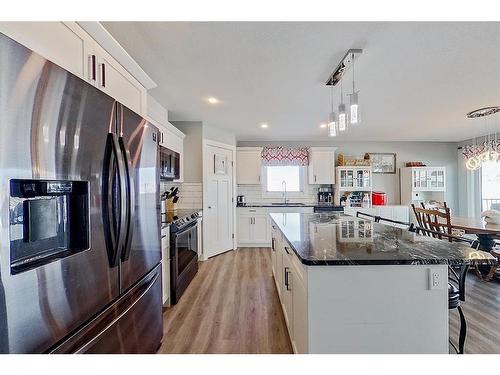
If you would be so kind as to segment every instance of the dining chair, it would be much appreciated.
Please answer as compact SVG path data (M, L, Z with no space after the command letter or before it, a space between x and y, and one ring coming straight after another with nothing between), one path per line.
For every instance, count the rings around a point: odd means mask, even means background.
M450 210L447 206L440 209L429 209L416 207L412 203L412 208L419 227L427 229L433 232L424 233L424 235L430 235L436 238L442 239L444 233L445 234L452 235L452 227L451 223ZM451 237L447 239L451 242Z
M452 266L448 266L448 306L449 310L457 309L460 317L459 345L458 350L450 338L449 341L450 344L458 354L464 354L464 350L467 331L467 324L465 316L461 306L461 302L465 302L465 286L466 278L470 265L468 264L463 264L457 272ZM416 226L411 223L409 230L412 232L419 234L425 234L428 236L435 235L439 235L442 237L448 237L449 240L455 242L467 243L472 249L478 249L479 245L479 241L439 232Z
M437 209L444 212L445 214L448 207L446 201L442 201L444 202L436 202L433 204L429 204L428 202L427 206L424 202L421 202L421 204L422 208L427 209ZM455 228L452 227L451 231L451 235L452 234L456 236L464 236L466 231ZM450 210L450 218L451 216L451 208Z
M421 204L422 208L427 209L444 209L448 208L446 201L442 201L444 202L436 202L433 204L429 204L428 202L427 206L424 202L421 202Z

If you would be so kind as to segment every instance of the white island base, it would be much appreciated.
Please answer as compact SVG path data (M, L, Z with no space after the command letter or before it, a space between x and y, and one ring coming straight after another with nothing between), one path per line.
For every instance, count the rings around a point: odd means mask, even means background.
M273 273L293 348L296 353L448 353L448 322L447 265L345 265L307 266L301 263L280 232L273 228ZM430 274L440 278L437 289L431 288Z

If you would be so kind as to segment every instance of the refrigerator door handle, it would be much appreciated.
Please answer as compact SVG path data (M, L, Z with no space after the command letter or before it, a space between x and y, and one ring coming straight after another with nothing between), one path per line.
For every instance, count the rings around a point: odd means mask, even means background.
M105 155L104 157L102 207L103 205L103 219L107 245L108 249L108 257L111 268L117 264L124 241L124 231L126 224L125 208L127 203L126 198L126 183L124 171L124 164L116 134L108 133L107 138ZM119 223L115 229L115 211L112 207L116 199L115 192L112 182L114 178L112 171L113 167L111 156L113 156L116 164L119 183L120 196L119 205L117 209L119 213Z
M130 157L130 153L126 145L123 137L119 137L119 144L124 161L125 168L126 174L126 190L127 194L126 217L126 231L124 237L124 245L123 250L121 256L121 260L124 261L128 260L130 254L132 237L133 233L133 228L132 221L135 215L135 199L134 182L130 172L131 172Z

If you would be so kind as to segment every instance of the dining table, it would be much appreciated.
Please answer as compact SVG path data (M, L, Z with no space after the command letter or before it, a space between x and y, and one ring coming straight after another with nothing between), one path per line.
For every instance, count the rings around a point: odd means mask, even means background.
M476 235L479 242L479 249L490 251L493 250L496 244L496 239L500 240L500 224L496 224L488 223L481 218L469 217L456 217L452 216L450 219L452 228L463 231L467 234L472 234Z
M500 260L500 251L495 249L497 242L497 240L500 241L500 224L487 223L486 221L481 218L469 217L452 217L450 219L452 229L463 231L466 234L471 234L476 235L479 243L479 249L484 250L489 252ZM483 275L481 272L481 267L477 267L476 271L479 277L486 281L490 281L493 277L500 278L500 272L498 264L496 266L492 266L487 270L487 274Z

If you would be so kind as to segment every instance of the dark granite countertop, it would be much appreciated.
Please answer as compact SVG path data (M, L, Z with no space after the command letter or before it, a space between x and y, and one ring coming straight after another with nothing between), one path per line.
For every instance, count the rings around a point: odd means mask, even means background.
M463 244L455 243L415 234L406 230L338 213L318 213L314 214L294 213L270 213L271 219L282 233L291 247L302 263L310 266L319 265L390 265L419 264L447 264L460 265L468 262L472 264L496 264L496 259L488 253L483 251L472 249Z

